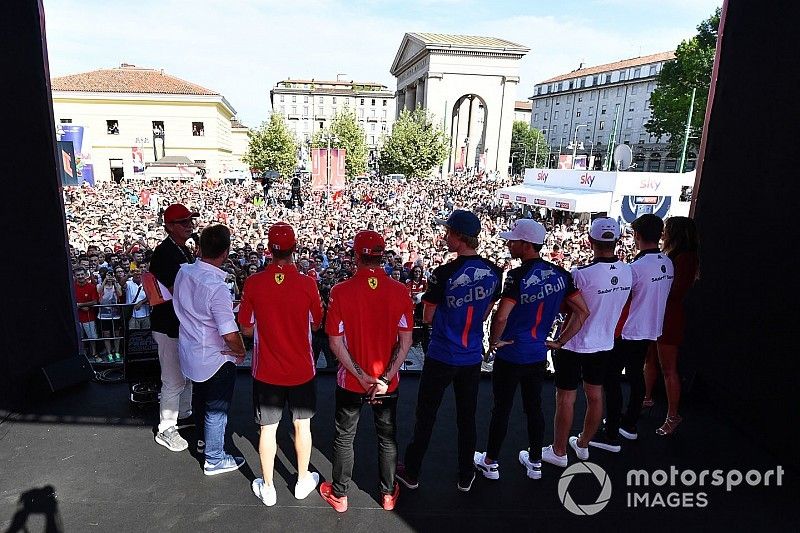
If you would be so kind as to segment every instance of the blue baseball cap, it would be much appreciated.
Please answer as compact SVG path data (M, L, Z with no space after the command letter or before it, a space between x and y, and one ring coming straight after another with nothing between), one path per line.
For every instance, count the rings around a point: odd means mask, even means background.
M441 224L454 231L463 235L473 237L477 237L481 230L481 224L479 219L476 215L469 211L463 210L454 210L446 220L442 219L433 219L437 224Z

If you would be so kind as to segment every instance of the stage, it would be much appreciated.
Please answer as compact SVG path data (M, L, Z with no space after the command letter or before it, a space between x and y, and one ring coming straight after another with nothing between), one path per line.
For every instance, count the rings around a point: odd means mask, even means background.
M479 475L469 493L456 491L455 414L451 392L445 398L416 492L403 488L395 512L382 511L378 501L377 452L371 415L364 410L356 442L356 462L348 512L336 514L315 492L302 502L292 497L295 476L293 448L285 415L279 431L279 453L276 462L277 505L268 509L251 493L250 482L261 474L256 450L258 435L251 413L251 377L240 370L228 428L227 450L245 456L248 462L240 471L212 477L204 477L195 447L177 454L157 445L152 438L158 414L155 405L140 407L129 404L127 384L90 383L62 394L28 411L0 414L0 531L16 531L20 523L32 531L44 530L47 514L62 531L221 531L244 530L291 531L473 531L484 530L529 531L562 528L632 530L692 529L734 527L741 530L798 530L800 522L795 511L798 473L784 469L779 487L774 475L769 486L748 486L744 480L727 493L724 486L695 486L627 487L626 480L629 469L696 471L720 469L761 470L777 469L778 462L697 398L687 397L683 424L671 440L653 434L664 418L663 405L642 416L638 442L624 443L622 453L614 454L591 447L589 461L605 469L613 491L606 507L593 516L576 516L567 511L559 499L559 468L545 464L541 481L528 480L517 460L518 451L526 446L525 425L518 398L501 458L501 479L492 482ZM331 477L334 375L318 376L318 412L312 423L314 449L310 463L324 480ZM401 458L412 431L419 375L407 374L402 376L398 420ZM579 504L594 504L601 491L595 476L576 475L568 487L570 497ZM478 411L478 450L485 449L491 402L491 381L482 379ZM543 390L548 444L551 440L555 390L549 380ZM671 508L669 493L680 493L678 505L706 500L706 506ZM582 420L583 401L579 399L575 425ZM181 432L192 444L193 428ZM636 507L631 507L633 491L640 495ZM664 503L653 509L642 502L646 492L648 505ZM570 465L579 463L569 449ZM49 486L56 498L48 497Z

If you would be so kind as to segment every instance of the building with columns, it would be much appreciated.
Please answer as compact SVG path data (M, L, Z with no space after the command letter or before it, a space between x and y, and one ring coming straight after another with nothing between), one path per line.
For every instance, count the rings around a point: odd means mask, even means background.
M429 111L451 139L450 153L442 168L444 174L468 169L478 169L507 171L515 109L516 94L519 81L519 62L530 49L526 47L500 38L428 33L406 33L396 55L390 71L397 81L397 116L404 109L412 110L418 106Z

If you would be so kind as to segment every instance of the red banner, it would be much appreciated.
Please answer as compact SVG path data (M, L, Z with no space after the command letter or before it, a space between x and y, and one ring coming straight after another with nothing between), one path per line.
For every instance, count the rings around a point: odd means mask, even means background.
M330 187L332 191L338 191L344 189L345 185L345 168L346 150L336 148L331 150L330 171Z
M327 149L313 148L311 153L312 159L312 177L311 186L312 190L317 191L324 190L326 184L327 162Z

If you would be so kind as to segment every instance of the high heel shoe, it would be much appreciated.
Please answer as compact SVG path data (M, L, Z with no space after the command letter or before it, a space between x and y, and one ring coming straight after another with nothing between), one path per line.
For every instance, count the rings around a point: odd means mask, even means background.
M679 414L674 416L668 416L662 426L656 430L656 434L660 436L669 436L673 434L682 420L682 418Z

